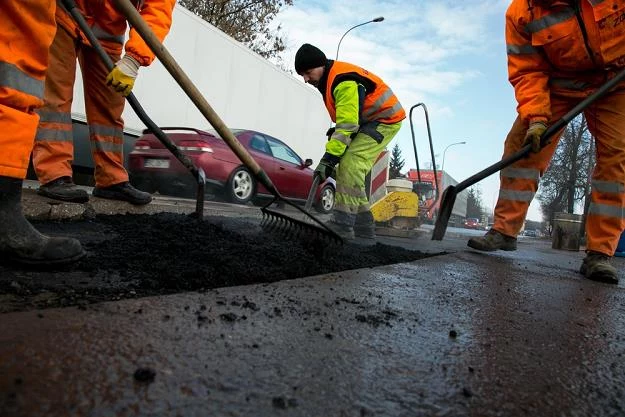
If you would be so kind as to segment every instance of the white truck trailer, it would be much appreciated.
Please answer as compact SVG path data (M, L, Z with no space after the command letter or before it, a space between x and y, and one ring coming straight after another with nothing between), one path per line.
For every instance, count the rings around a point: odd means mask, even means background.
M228 127L261 131L284 141L303 158L311 158L316 162L322 157L326 140L325 132L331 123L319 92L296 77L282 70L180 5L175 6L172 28L164 44ZM209 124L159 62L155 61L150 67L140 69L138 78L133 91L149 116L160 126L192 127L202 129L210 128ZM84 106L82 79L78 69L75 87L73 108L75 155L74 168L81 178L81 182L88 182L93 164L90 151ZM125 157L132 150L135 140L145 127L128 104L123 114L126 126Z

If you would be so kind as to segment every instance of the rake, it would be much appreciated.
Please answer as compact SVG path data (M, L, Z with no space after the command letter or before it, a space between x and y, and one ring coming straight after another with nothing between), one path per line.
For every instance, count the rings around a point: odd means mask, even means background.
M126 98L129 103L139 118L166 148L188 169L195 179L197 183L195 216L201 220L203 217L206 177L204 171L200 168L196 167L190 158L181 152L168 136L157 126L147 114L132 92ZM74 0L62 0L63 5L72 16L100 57L109 71L113 69L114 64L109 56L103 48L78 8Z
M529 155L532 146L528 144L513 154L507 157L461 182L454 186L448 186L443 193L439 212L432 235L432 240L442 240L444 236L452 211L457 195L464 190L496 172L512 164ZM625 69L623 69L613 78L583 100L545 131L541 138L541 147L549 143L550 139L583 111L587 107L600 98L625 79Z
M258 182L262 184L274 197L268 204L261 208L263 215L262 225L268 228L277 229L296 234L304 234L328 238L337 243L343 243L343 239L335 232L314 216L281 195L266 173L258 164L227 127L183 70L149 27L129 0L114 0L115 5L141 37L192 102L246 167L250 169ZM270 208L275 203L288 205L304 215L302 219L295 218L284 212Z

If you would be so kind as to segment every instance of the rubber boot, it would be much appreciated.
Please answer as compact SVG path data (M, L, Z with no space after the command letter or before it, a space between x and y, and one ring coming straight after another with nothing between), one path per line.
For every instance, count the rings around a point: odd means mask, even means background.
M23 180L14 178L0 176L0 229L0 259L6 259L25 264L36 265L58 265L73 262L83 257L85 253L79 241L73 238L49 237L38 232L26 219L23 214L21 204L22 186Z
M588 251L580 268L580 273L584 275L587 278L591 280L613 284L618 284L619 280L618 279L617 271L609 262L611 257L602 253L592 251Z
M344 240L355 240L354 228L345 224L337 223L332 220L325 223L325 224Z
M369 211L366 212L358 213L356 217L354 228L354 232L356 237L368 239L376 239L375 226L375 222L372 213Z
M482 251L494 251L500 249L506 251L515 251L517 248L517 238L505 235L491 228L483 237L472 238L468 241L467 245L472 248Z

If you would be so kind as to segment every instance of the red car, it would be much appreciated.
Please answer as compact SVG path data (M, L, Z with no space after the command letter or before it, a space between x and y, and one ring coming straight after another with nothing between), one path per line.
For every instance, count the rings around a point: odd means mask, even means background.
M222 195L231 202L244 204L252 200L256 201L263 197L271 197L264 187L255 180L253 175L244 165L215 131L176 127L174 128L162 128L181 151L190 157L198 168L202 168L206 175L206 191L211 191ZM281 141L266 134L251 130L231 130L235 136L268 175L282 196L304 204L312 183L314 171L310 167L314 161L310 159L302 160L294 151ZM131 182L138 188L145 191L185 197L194 197L197 187L191 174L164 146L152 133L145 132L135 143L134 149L129 155L128 165ZM315 201L315 208L322 213L329 213L334 206L335 180L330 178L320 185Z
M466 218L464 222L464 228L480 230L482 229L482 227L479 222L479 219L475 218Z

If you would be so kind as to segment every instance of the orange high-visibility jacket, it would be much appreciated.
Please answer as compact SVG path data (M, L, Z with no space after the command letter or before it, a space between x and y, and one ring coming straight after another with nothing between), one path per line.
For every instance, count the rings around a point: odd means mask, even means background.
M87 22L105 49L119 55L124 42L124 38L127 27L126 18L116 9L113 0L76 0L76 4L83 14ZM171 26L173 9L175 5L175 0L132 0L143 18L161 41L165 38L169 31ZM154 55L136 31L131 28L128 41L125 46L125 52L134 58L143 66L149 66L154 59ZM64 8L61 2L57 0L57 9L56 18L58 23L71 33L74 33L88 43L87 39L77 26L71 15Z
M334 61L328 73L324 99L325 104L328 111L333 122L336 122L336 111L333 93L334 89L338 83L347 79L356 81L364 86L366 91L363 108L361 108L361 123L375 121L388 124L396 123L402 120L406 117L405 111L392 91L384 82L380 77L360 67L349 63L338 61Z
M506 13L506 36L509 79L514 88L520 116L525 121L547 121L551 120L550 93L571 97L583 98L614 76L617 69L625 66L625 0L587 0L553 1L547 6L540 6L529 0L513 0Z

